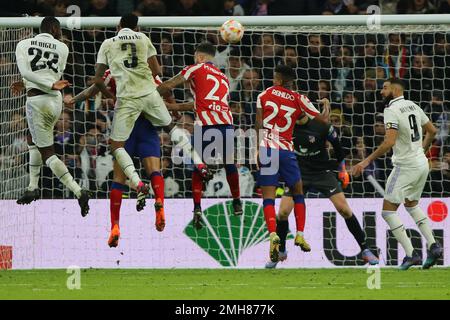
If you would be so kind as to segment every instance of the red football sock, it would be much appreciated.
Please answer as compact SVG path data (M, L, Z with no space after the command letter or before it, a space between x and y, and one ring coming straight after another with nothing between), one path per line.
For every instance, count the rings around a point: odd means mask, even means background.
M304 203L295 203L294 207L294 211L296 222L297 231L304 232L306 216L306 212L305 205Z
M120 213L121 204L122 200L122 190L118 189L112 189L110 193L110 203L111 223L111 230L115 224L119 225Z
M202 178L200 174L197 170L194 170L192 174L192 190L194 205L200 205L201 201L202 194L203 188Z
M238 172L233 172L235 173L227 174L227 179L232 195L233 199L237 199L240 198L239 176Z
M151 185L155 195L155 199L161 199L161 200L164 204L164 179L161 175L160 172L153 172L151 175Z
M275 209L273 204L265 204L263 209L264 211L264 215L267 226L269 233L276 232L276 214Z

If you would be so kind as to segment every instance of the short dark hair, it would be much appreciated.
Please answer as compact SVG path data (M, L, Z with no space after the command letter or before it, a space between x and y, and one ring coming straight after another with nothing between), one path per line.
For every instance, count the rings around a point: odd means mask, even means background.
M295 71L290 67L286 65L278 65L275 69L275 73L280 74L283 80L283 81L288 82L293 81L296 77Z
M397 78L388 78L390 79L386 80L392 84L399 85L404 91L405 87L405 84L401 79Z
M138 16L132 13L129 13L122 16L120 22L120 26L123 28L127 28L134 29L137 27L138 23Z
M211 56L215 56L216 52L216 49L214 45L213 45L209 42L201 42L196 48L196 52L207 54Z
M42 21L40 25L40 32L45 33L50 33L53 27L57 27L60 28L60 23L58 19L54 17L50 16L46 16Z

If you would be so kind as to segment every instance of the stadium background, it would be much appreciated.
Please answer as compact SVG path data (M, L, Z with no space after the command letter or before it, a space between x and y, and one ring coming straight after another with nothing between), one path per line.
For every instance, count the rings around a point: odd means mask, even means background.
M332 102L331 122L337 128L346 151L347 170L364 158L382 142L384 134L383 115L384 106L379 91L384 80L392 76L400 77L408 83L407 96L421 106L440 130L428 156L432 168L423 196L428 210L437 197L449 206L450 182L449 96L450 92L450 33L423 30L380 33L294 30L290 33L270 28L248 31L239 45L229 46L222 42L215 28L184 29L164 28L143 28L157 48L165 80L179 72L183 66L193 63L193 52L196 44L206 39L217 45L219 50L215 62L228 74L231 84L231 106L236 127L246 130L254 127L257 94L271 85L273 67L283 62L294 67L298 76L297 89L314 101L327 96ZM168 135L161 132L163 174L166 182L166 198L181 198L166 203L171 212L184 212L173 217L173 228L160 238L148 233L150 220L134 214L132 199L124 204L124 230L129 229L122 242L123 250L111 252L106 246L108 208L102 200L93 202L92 211L98 213L86 223L77 214L74 200L55 202L41 201L27 207L17 207L13 201L28 183L27 167L26 124L24 113L25 96L12 97L9 88L10 82L20 79L13 59L16 41L32 34L29 28L19 28L9 33L1 32L0 77L0 148L0 198L5 200L0 225L9 232L0 237L0 250L8 268L13 258L8 259L11 242L19 254L14 257L15 268L63 267L72 262L83 266L114 267L166 267L176 265L182 267L203 266L207 258L210 267L224 266L241 253L231 242L224 248L217 248L210 233L189 236L190 202L190 166L173 164L171 154L173 150ZM82 16L113 16L135 11L143 16L183 15L187 16L228 15L243 13L250 15L293 14L364 14L368 5L380 5L383 14L402 13L413 14L450 13L448 1L324 1L159 1L119 1L93 0L77 2L82 9ZM98 97L75 105L64 105L64 111L55 128L55 142L58 152L81 185L93 191L98 199L107 198L112 176L112 157L108 151L107 144L113 112L113 102ZM63 94L74 95L91 84L97 52L103 40L115 34L115 28L91 28L78 30L64 30L64 39L71 52L64 77L74 85ZM13 4L1 3L1 16L41 15L52 14L64 17L68 6L78 1L19 1ZM314 243L323 246L326 233L334 228L320 217L331 208L327 200L308 200L308 212L316 214L307 224ZM250 207L260 202L258 189L254 182L255 168L248 163L240 167L243 195ZM42 197L46 199L74 199L44 166L41 182ZM205 203L221 214L228 194L219 171L205 194L212 199ZM376 198L380 197L366 177L353 180L346 192L349 198ZM264 235L255 233L249 243L253 245L251 258L246 266L262 266L265 255ZM388 156L376 161L367 171L383 186L392 166ZM355 201L355 213L360 220L364 212L379 212L380 199ZM326 266L323 251L313 258L291 259L292 266ZM350 237L338 233L338 240L331 247L339 246L350 255L356 248ZM194 123L193 114L185 113L176 123L192 133ZM432 228L443 230L449 229L446 211L442 209ZM380 248L385 251L386 231L382 221L377 220ZM185 241L187 235L205 251L190 245L178 253L176 244ZM192 100L187 87L174 91L177 101ZM216 227L227 226L234 233L236 221L217 220ZM342 257L336 257L332 265L344 261ZM445 265L450 264L447 248ZM445 243L450 243L449 236L446 232ZM309 192L308 198L319 196ZM407 222L407 227L414 229L414 225ZM228 258L219 255L228 251Z

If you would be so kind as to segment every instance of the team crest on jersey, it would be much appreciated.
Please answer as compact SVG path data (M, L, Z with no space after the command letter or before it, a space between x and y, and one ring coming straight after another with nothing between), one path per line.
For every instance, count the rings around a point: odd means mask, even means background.
M312 144L315 143L316 139L315 136L311 136L310 134L309 138L309 142Z

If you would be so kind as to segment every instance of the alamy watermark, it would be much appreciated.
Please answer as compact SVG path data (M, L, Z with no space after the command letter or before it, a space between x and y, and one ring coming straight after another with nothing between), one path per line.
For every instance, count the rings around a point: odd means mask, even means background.
M366 285L369 290L377 290L381 289L381 270L379 266L369 266L367 269L367 274L370 274L368 278L367 277Z
M67 277L66 285L68 290L80 290L81 288L81 268L78 266L70 266L66 269L66 273L69 274L68 279Z
M206 128L199 126L194 126L192 137L188 130L182 129L185 135L190 142L196 155L190 154L184 154L186 149L182 147L186 144L185 140L179 141L172 149L172 161L174 165L198 164L194 159L202 159L202 162L207 165L227 165L231 164L244 165L258 165L261 175L272 175L278 172L280 165L280 149L272 147L282 145L284 149L291 144L285 141L276 130L260 130L259 133L260 140L273 145L264 147L264 143L258 142L258 135L256 129L250 129L246 130L229 128L225 129L219 129L218 127Z
M367 9L367 14L369 15L366 22L367 28L372 31L375 30L380 30L381 28L381 8L378 6L374 5L370 5Z

